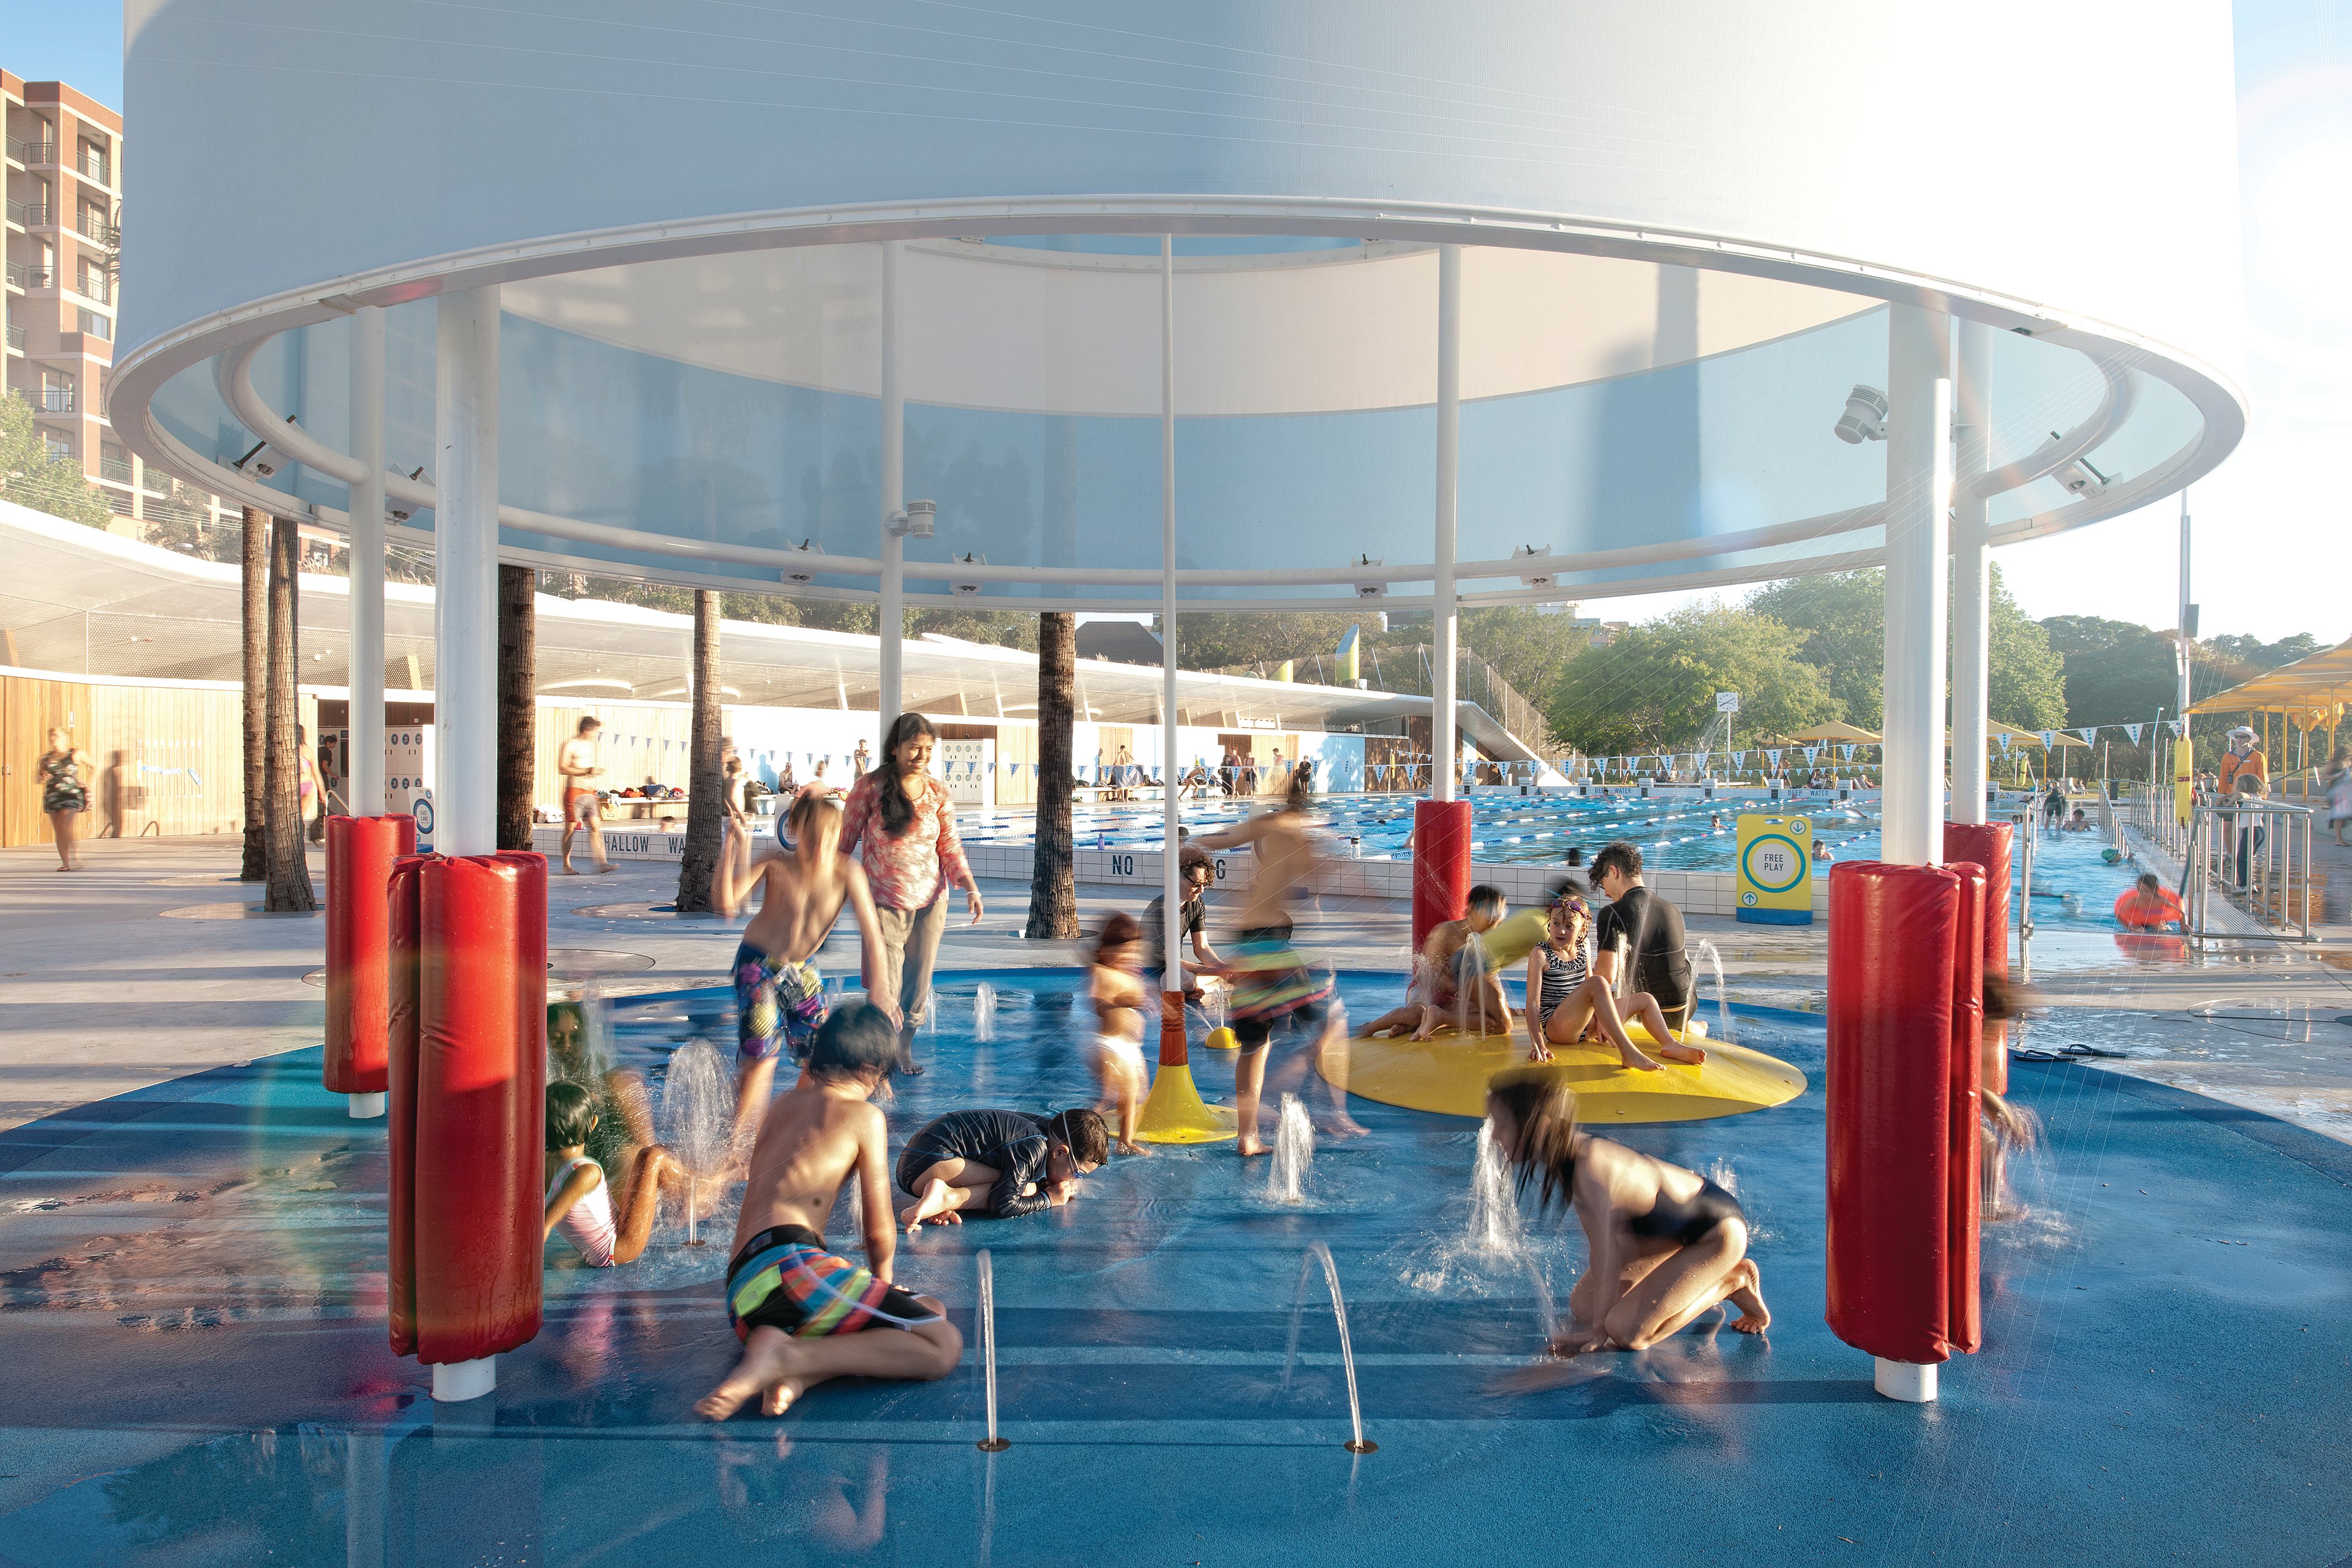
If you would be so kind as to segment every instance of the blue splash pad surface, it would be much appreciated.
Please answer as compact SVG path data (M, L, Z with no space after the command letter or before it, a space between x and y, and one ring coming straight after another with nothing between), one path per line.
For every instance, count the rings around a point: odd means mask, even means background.
M1368 1137L1321 1142L1304 1205L1272 1200L1265 1165L1214 1149L1115 1163L1066 1211L926 1233L901 1248L900 1280L945 1297L970 1334L977 1248L995 1258L1004 1454L982 1456L977 1354L940 1384L826 1385L784 1420L694 1424L686 1409L732 1362L711 1253L664 1245L630 1269L551 1268L543 1333L505 1358L494 1399L435 1409L421 1369L387 1352L382 1318L383 1124L348 1122L306 1051L183 1080L0 1135L0 1317L12 1386L0 1432L0 1558L31 1564L733 1562L1065 1564L1816 1562L2108 1563L2163 1560L2333 1563L2352 1550L2339 1502L2352 1409L2352 1150L2256 1114L2074 1065L2014 1068L2014 1097L2045 1121L2047 1153L2019 1174L2025 1217L1987 1229L1985 1352L1945 1368L1943 1402L1923 1410L1874 1396L1867 1362L1822 1324L1822 1045L1817 1019L1741 1010L1741 1037L1803 1067L1816 1088L1780 1110L1627 1133L1627 1142L1732 1180L1749 1210L1775 1323L1769 1342L1692 1331L1645 1354L1601 1357L1577 1385L1500 1401L1481 1389L1536 1343L1535 1275L1564 1296L1582 1257L1571 1223L1530 1218L1524 1257L1481 1253L1465 1241L1475 1130L1465 1121L1351 1102ZM971 1040L976 975L942 978L940 1027L919 1045L931 1068L889 1107L894 1137L960 1103L1066 1104L1087 1094L1070 975L998 973L995 1042ZM1316 1284L1287 1388L1284 1357L1304 1248L1328 1242L1348 1292L1370 1456L1351 1457L1336 1331ZM732 1029L716 993L635 999L618 1016L626 1054L650 1064L683 1037ZM1357 1016L1394 992L1392 976L1347 982ZM1205 1055L1196 1071L1213 1098L1230 1091L1230 1057Z

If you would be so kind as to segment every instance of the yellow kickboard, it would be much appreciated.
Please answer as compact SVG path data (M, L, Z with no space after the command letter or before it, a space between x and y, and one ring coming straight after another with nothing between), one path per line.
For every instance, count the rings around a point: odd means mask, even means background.
M1143 1142L1174 1144L1204 1143L1237 1138L1237 1113L1232 1107L1209 1105L1199 1097L1189 1066L1160 1067L1139 1118L1136 1136Z
M1707 1052L1707 1059L1696 1067L1669 1062L1654 1073L1623 1068L1613 1047L1588 1043L1555 1047L1550 1070L1576 1089L1580 1121L1594 1125L1654 1123L1720 1118L1778 1106L1803 1093L1808 1084L1801 1071L1770 1056L1692 1033L1685 1037ZM1449 1115L1484 1119L1486 1084L1496 1072L1527 1063L1527 1038L1522 1029L1507 1036L1461 1036L1445 1027L1430 1040L1355 1038L1348 1041L1345 1059L1322 1062L1322 1076L1351 1094L1385 1104ZM1637 1026L1628 1029L1637 1045L1651 1038Z

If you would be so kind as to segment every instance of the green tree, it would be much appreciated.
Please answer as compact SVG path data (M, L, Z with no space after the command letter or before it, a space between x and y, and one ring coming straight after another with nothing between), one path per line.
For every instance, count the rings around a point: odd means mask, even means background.
M2135 623L2085 616L2049 617L2041 622L2051 646L2063 660L2067 727L2153 721L2159 710L2173 717L2179 687L2173 637Z
M1799 639L1787 626L1751 609L1710 603L1693 605L1630 628L1609 646L1582 653L1563 672L1549 703L1564 737L1593 753L1612 754L1686 748L1715 718L1715 692L1729 689L1742 693L1741 727L1753 735L1785 733L1831 716L1835 704L1819 670L1795 656Z
M1794 578L1769 584L1748 599L1748 608L1788 626L1796 637L1796 655L1819 671L1836 709L1829 715L1875 731L1883 718L1881 682L1884 664L1884 573L1874 570Z
M12 502L94 528L105 528L112 514L102 493L85 479L78 461L51 452L36 423L31 404L14 394L0 398L0 495Z
M1874 731L1883 722L1882 679L1885 635L1883 572L1875 570L1788 580L1769 585L1749 599L1748 607L1786 623L1799 634L1799 657L1820 669L1844 721ZM1998 564L1992 570L1989 615L1990 677L1988 704L1991 719L2023 729L2051 728L2064 721L2066 708L2062 658L2050 646L2046 631L2025 616L2006 589Z
M1183 668L1217 669L1237 665L1333 656L1349 625L1360 625L1360 637L1370 639L1380 634L1381 619L1376 616L1328 612L1190 613L1179 617L1178 657Z
M2053 647L2045 628L2025 616L2003 584L1998 565L1992 567L1989 625L1989 716L1995 721L2027 730L2052 728L2065 723L2068 706L2063 658Z

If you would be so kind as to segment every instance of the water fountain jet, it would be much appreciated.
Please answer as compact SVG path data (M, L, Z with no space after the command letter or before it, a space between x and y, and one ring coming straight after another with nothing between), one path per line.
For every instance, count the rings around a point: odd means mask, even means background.
M1347 1312L1334 1258L1327 1244L1319 1239L1310 1244L1302 1264L1294 1303L1288 1346L1281 1387L1287 1391L1296 1362L1305 1292L1315 1264L1320 1261L1330 1295L1339 1342L1351 1423L1352 1438L1343 1446L1349 1453L1360 1455L1376 1451L1378 1445L1364 1438Z
M659 1119L665 1142L691 1178L686 1205L689 1247L707 1245L698 1233L698 1212L705 1184L723 1173L733 1155L735 1099L731 1079L716 1047L709 1040L697 1038L675 1051L664 1074Z
M995 1334L993 1311L992 1261L990 1250L983 1248L977 1253L978 1308L982 1335L985 1395L986 1437L976 1445L982 1451L993 1454L1010 1447L1009 1440L1000 1438L997 1429L997 1394Z
M1269 1174L1268 1194L1279 1202L1302 1203L1313 1157L1314 1137L1312 1124L1301 1098L1293 1094L1281 1095L1276 1146Z

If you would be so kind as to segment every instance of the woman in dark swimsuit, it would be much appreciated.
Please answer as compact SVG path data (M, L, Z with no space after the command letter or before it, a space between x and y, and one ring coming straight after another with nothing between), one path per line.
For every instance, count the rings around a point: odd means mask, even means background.
M1557 1356L1591 1351L1647 1349L1709 1310L1728 1302L1742 1314L1731 1325L1741 1332L1762 1333L1771 1321L1760 1293L1760 1271L1746 1255L1749 1232L1743 1210L1730 1193L1696 1173L1577 1129L1573 1090L1540 1068L1517 1068L1496 1075L1490 1084L1486 1109L1496 1144L1515 1172L1518 1190L1536 1183L1539 1207L1572 1206L1588 1237L1589 1265L1568 1298L1571 1321L1557 1328L1549 1349Z

